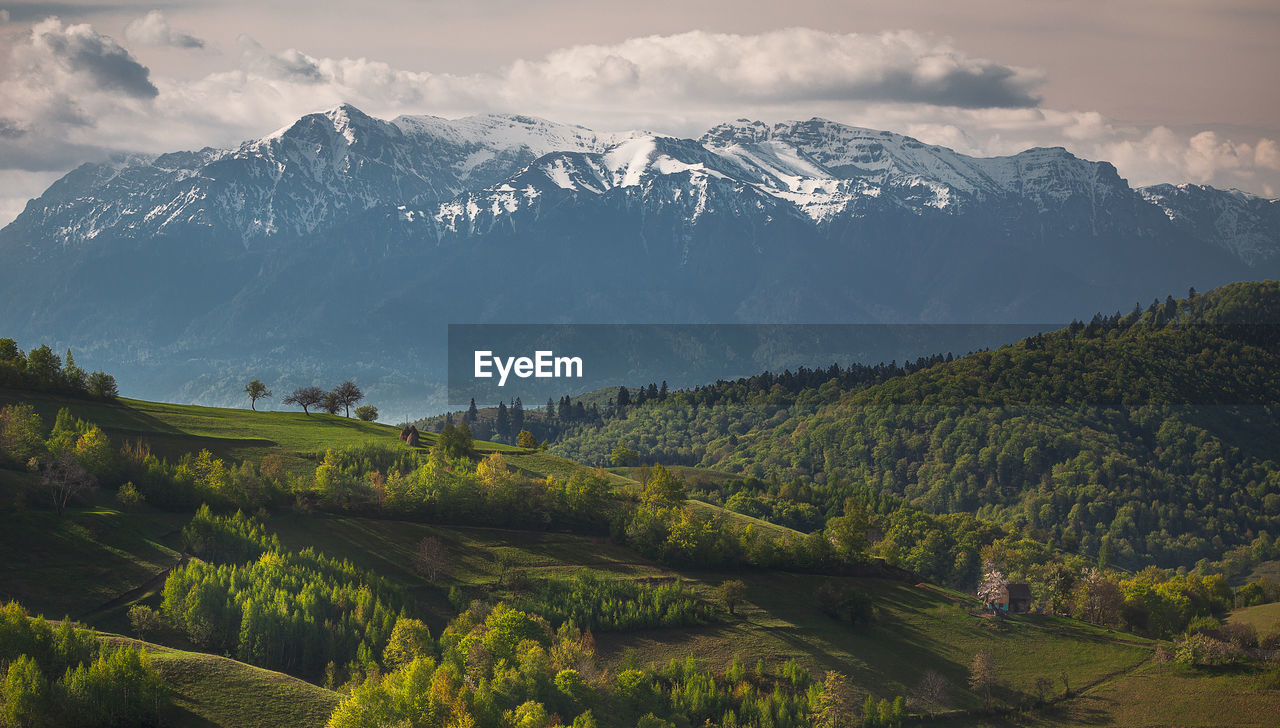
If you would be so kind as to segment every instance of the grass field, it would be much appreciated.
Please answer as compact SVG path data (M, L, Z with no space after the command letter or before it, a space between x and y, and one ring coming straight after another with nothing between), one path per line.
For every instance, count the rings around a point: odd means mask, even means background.
M172 709L165 724L190 728L323 728L341 698L339 694L284 674L255 667L230 659L202 653L179 650L122 637L109 636L108 641L144 645L156 668L171 691Z
M107 506L70 509L60 518L51 511L29 510L7 515L0 536L0 595L0 601L18 600L33 612L55 619L67 616L82 620L105 605L165 572L179 560L179 531L190 516L155 512L131 513Z
M1260 670L1248 668L1218 670L1177 665L1149 663L1085 691L1080 695L1036 714L1020 714L999 719L941 721L940 725L973 727L1064 728L1071 726L1114 726L1118 728L1166 728L1172 726L1191 728L1274 728L1280 713L1280 691L1258 689Z
M20 401L32 404L44 420L46 427L51 427L59 409L66 406L76 416L99 425L117 444L130 440L144 440L158 456L175 459L185 453L207 448L217 456L238 460L257 459L272 453L283 454L290 466L299 467L307 462L303 457L330 448L374 443L408 448L397 440L398 431L391 426L327 414L292 412L256 412L245 409L231 409L160 403L128 399L106 402L23 391L0 390L0 406ZM428 444L434 440L428 435L423 442Z
M1242 623L1251 625L1258 631L1259 635L1265 635L1274 632L1280 631L1280 602L1233 610L1227 621L1234 623Z

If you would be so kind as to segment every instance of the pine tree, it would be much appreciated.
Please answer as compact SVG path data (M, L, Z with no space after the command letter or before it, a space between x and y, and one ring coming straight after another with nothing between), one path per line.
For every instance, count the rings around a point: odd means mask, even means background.
M465 422L473 424L478 420L478 410L474 398L471 398L469 407L465 416Z
M499 401L498 411L495 423L495 430L503 439L508 439L511 431L511 423L506 403Z

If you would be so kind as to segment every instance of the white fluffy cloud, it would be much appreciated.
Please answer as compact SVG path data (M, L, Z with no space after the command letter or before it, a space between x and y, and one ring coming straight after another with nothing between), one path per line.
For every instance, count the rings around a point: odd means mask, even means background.
M157 47L171 46L179 48L198 49L204 47L204 41L190 34L173 30L162 13L156 9L146 15L130 22L124 29L125 39L132 44Z
M1210 129L1198 133L1122 124L1093 111L1043 109L1035 93L1044 79L1040 72L976 57L932 37L906 31L865 35L790 28L747 36L698 32L636 38L614 44L572 46L485 73L455 74L400 69L375 59L315 57L295 49L271 50L243 34L237 41L239 55L211 54L209 59L236 64L192 80L156 79L123 48L86 25L65 25L53 18L35 25L27 40L13 48L9 77L0 80L0 168L53 169L122 149L153 152L227 144L262 135L302 115L346 101L380 117L419 112L448 116L488 112L526 113L603 129L644 128L692 136L725 119L751 117L769 121L822 116L846 123L898 131L976 155L1009 154L1033 146L1064 146L1083 157L1111 160L1132 183L1197 181L1264 192L1280 184L1280 145L1270 139L1231 140ZM129 25L130 43L174 45L175 34L161 14L153 12Z

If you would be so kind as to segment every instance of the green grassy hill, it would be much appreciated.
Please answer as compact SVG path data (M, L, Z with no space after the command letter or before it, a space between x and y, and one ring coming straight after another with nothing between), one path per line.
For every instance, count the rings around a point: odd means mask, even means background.
M747 597L732 616L720 609L712 622L690 627L597 632L595 639L606 674L691 656L718 670L736 656L750 665L762 658L775 665L792 658L818 676L833 670L849 675L858 697L890 698L911 693L925 670L937 671L946 682L950 725L1212 725L1262 725L1272 709L1280 710L1280 692L1259 690L1256 669L1206 670L1152 662L1155 642L1061 617L1023 614L1001 619L984 616L973 598L941 587L876 578L838 577L764 570L718 571L666 566L598 535L456 526L326 513L283 507L265 515L265 525L289 550L316 549L390 581L437 634L458 612L458 599L516 600L545 576L589 572L602 579L634 581L641 584L680 582L706 604L717 605L717 587L727 579L742 579ZM130 628L125 612L134 604L158 606L166 573L185 558L179 533L191 514L165 512L145 505L125 508L101 491L59 516L35 506L8 510L0 538L0 599L15 599L52 618L68 615L98 629L125 634ZM300 473L312 469L323 450L370 443L401 449L395 428L325 415L266 413L123 400L110 403L0 390L0 404L31 401L49 424L60 406L102 426L115 443L140 439L168 458L203 447L232 460L280 454ZM155 664L174 692L174 726L323 726L341 695L295 678L193 650L177 632L165 631L151 649ZM1065 677L1074 695L1039 713L986 719L971 714L983 701L968 685L969 664L979 650L991 653L1001 682L996 695L1003 704L1031 704L1038 682L1051 681L1049 699L1059 698ZM833 619L821 610L815 595L823 583L843 584L870 598L874 619L857 625ZM501 451L512 466L533 474L566 478L584 466L553 454L478 442L481 453ZM449 573L433 584L413 569L413 553L424 536L437 537L448 552ZM643 469L617 469L605 475L624 498L640 489ZM752 524L773 534L800 534L696 501L693 508ZM720 485L736 476L706 470L676 469L694 485ZM11 470L0 472L0 487L33 486L33 477ZM1239 610L1237 619L1265 618L1273 609ZM628 728L603 715L601 725Z
M109 642L144 646L169 689L172 703L170 713L163 717L168 725L196 728L323 728L341 696L336 693L284 674L255 667L223 657L181 650L123 637L107 636Z
M1241 623L1253 626L1260 635L1280 631L1280 602L1238 609L1232 612L1229 619L1230 623Z

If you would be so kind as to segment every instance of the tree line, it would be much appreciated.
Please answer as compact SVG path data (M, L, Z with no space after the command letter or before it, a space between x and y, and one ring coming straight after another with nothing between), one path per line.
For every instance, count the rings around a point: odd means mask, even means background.
M55 625L40 617L32 617L15 601L0 607L0 671L3 675L3 687L0 691L0 725L12 728L42 728L46 726L156 726L170 698L145 649L130 645L106 647L93 632L77 628L68 618Z
M109 400L118 397L118 387L114 376L101 371L88 372L77 365L70 349L66 351L65 358L58 355L47 345L41 345L28 353L21 350L13 338L0 338L0 388L26 389L78 396L87 396Z

